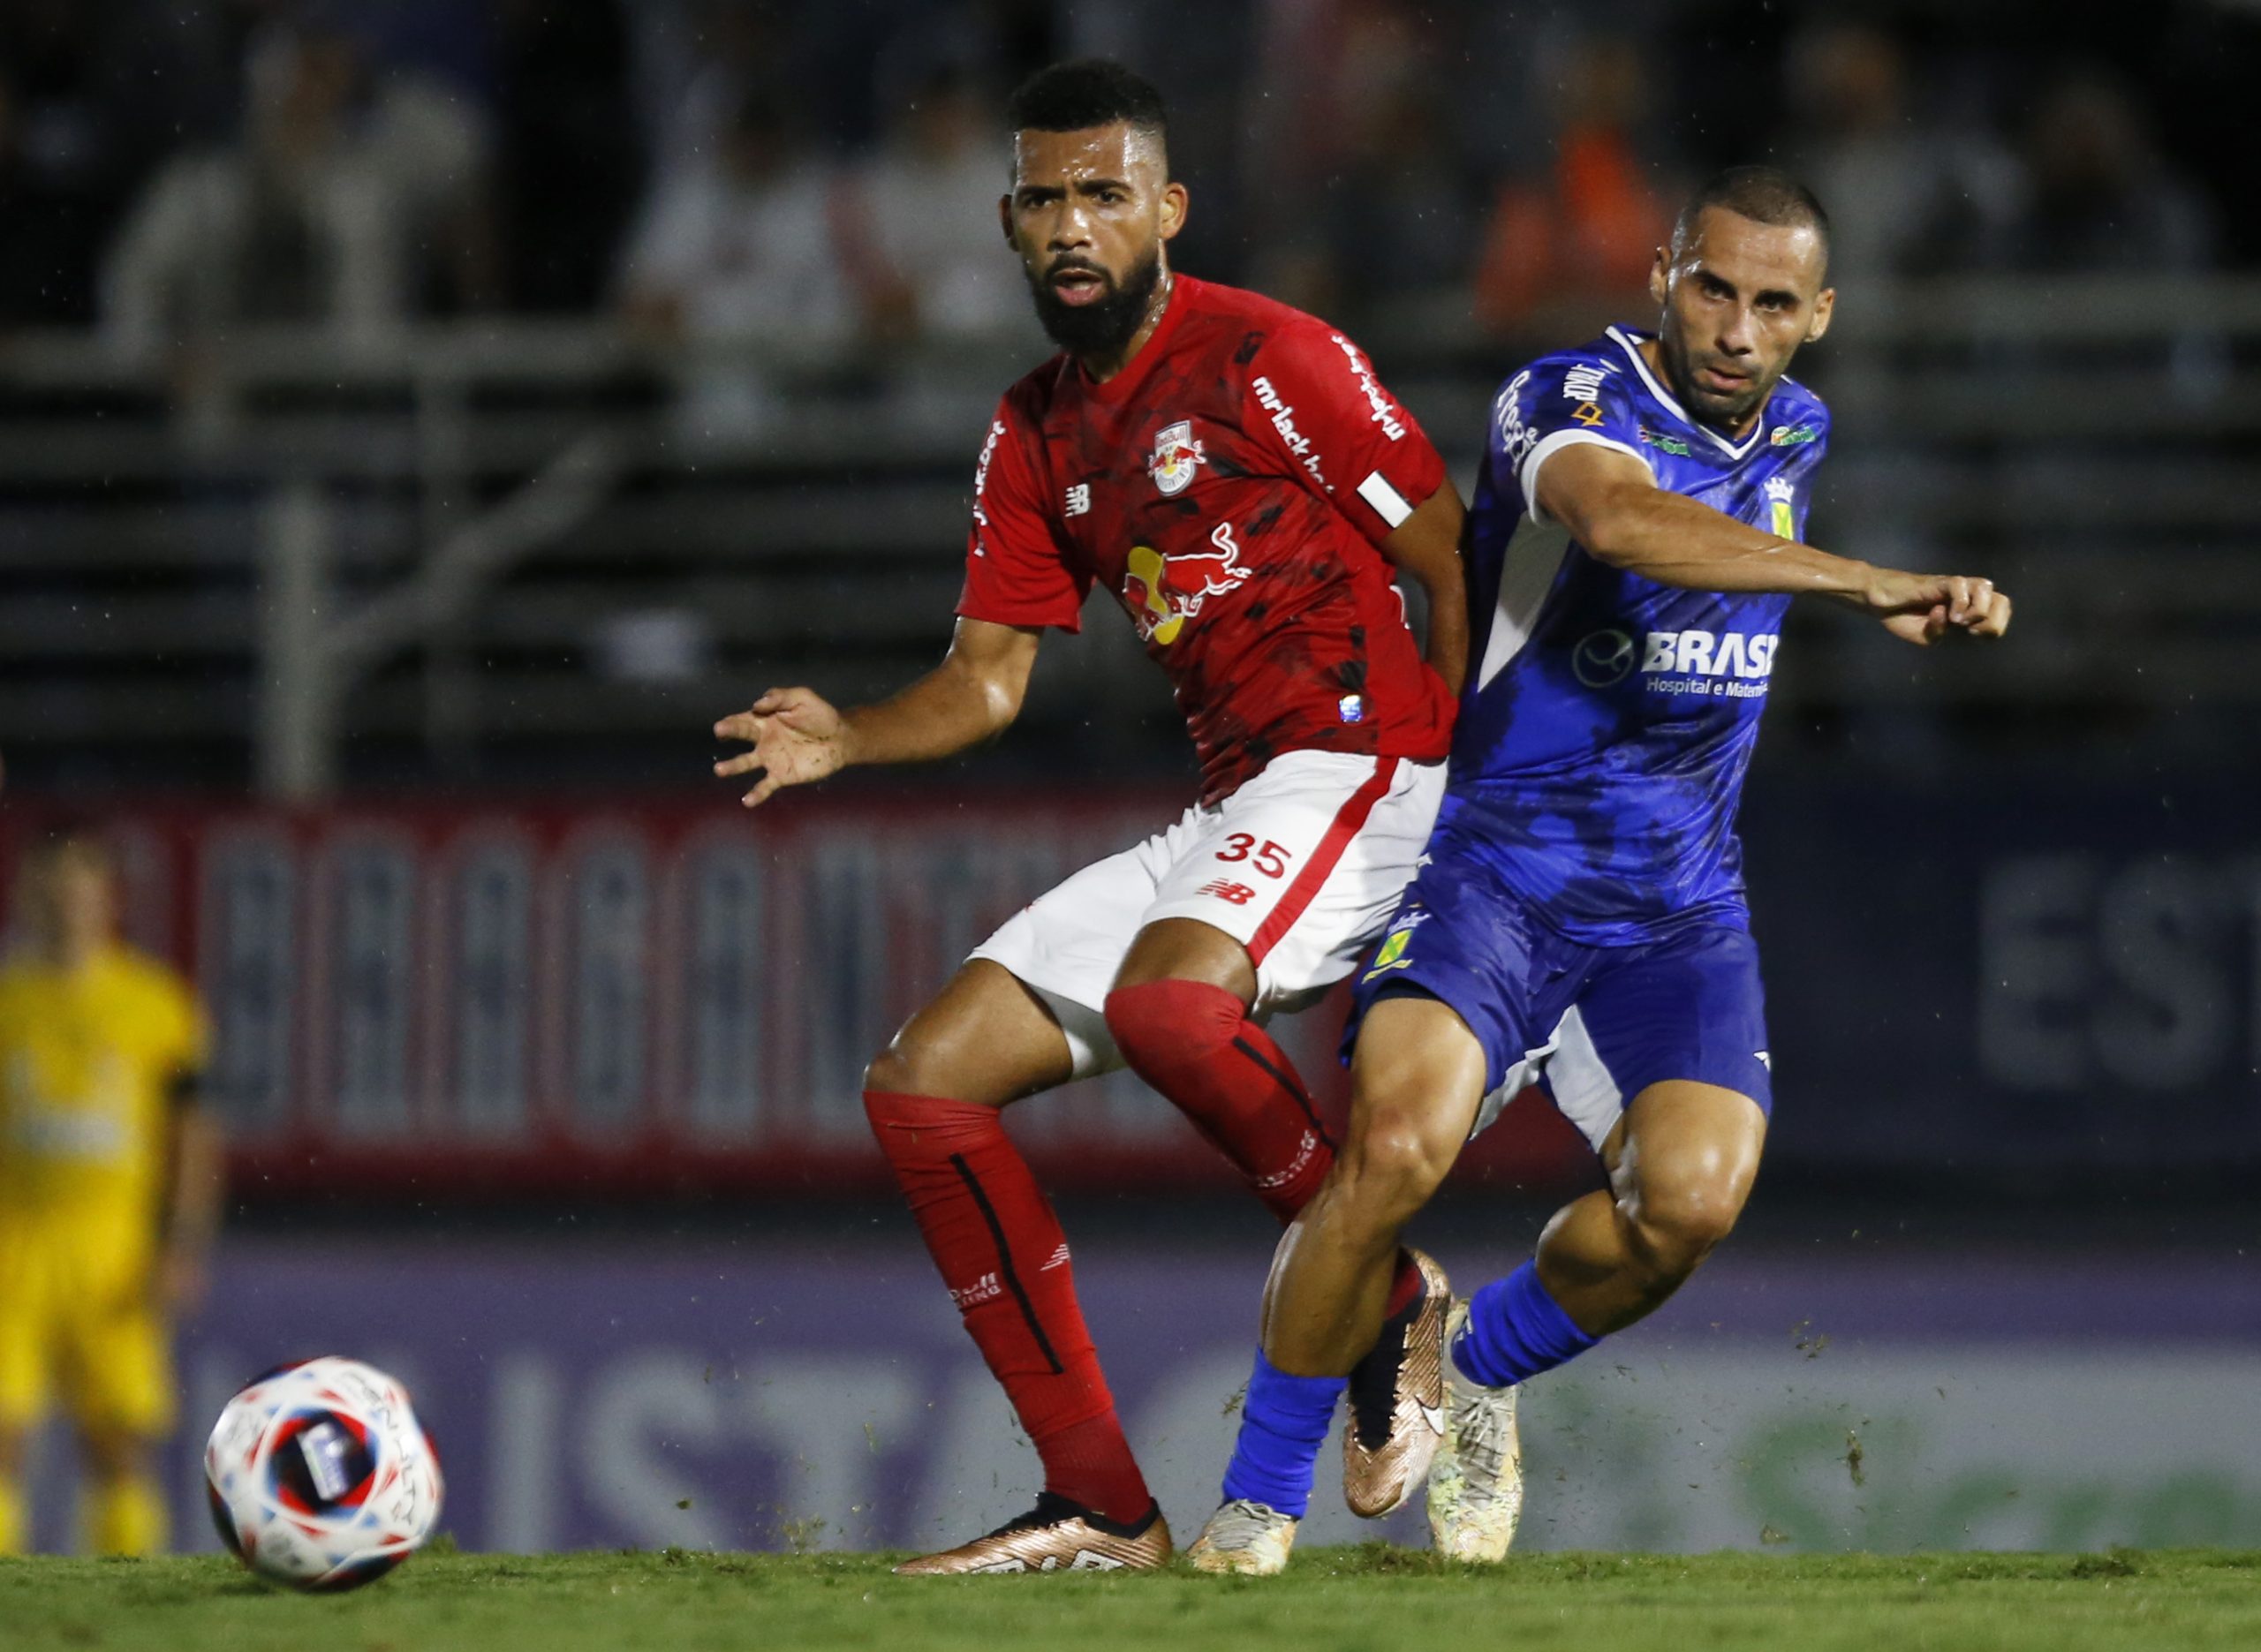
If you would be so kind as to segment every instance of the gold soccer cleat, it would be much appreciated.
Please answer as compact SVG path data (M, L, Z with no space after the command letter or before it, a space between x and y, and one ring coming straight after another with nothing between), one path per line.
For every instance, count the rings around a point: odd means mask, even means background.
M1142 1520L1127 1525L1112 1521L1065 1498L1046 1491L1033 1509L979 1538L954 1549L911 1559L894 1568L896 1574L911 1576L1156 1569L1166 1564L1173 1551L1170 1534L1157 1503Z
M1488 1388L1471 1383L1453 1366L1446 1358L1445 1428L1428 1475L1428 1518L1435 1550L1448 1558L1473 1562L1497 1562L1506 1558L1521 1512L1523 1493L1515 1387ZM1466 1303L1455 1302L1444 1338L1448 1350L1466 1324Z
M1233 1499L1218 1507L1186 1553L1189 1563L1206 1573L1267 1576L1279 1573L1286 1567L1298 1523L1297 1519L1251 1499Z
M1386 1516L1399 1508L1427 1474L1443 1432L1445 1323L1451 1306L1449 1286L1441 1266L1422 1251L1408 1251L1422 1278L1423 1294L1385 1325L1378 1344L1351 1372L1350 1419L1344 1431L1342 1484L1346 1501L1352 1512L1367 1519Z

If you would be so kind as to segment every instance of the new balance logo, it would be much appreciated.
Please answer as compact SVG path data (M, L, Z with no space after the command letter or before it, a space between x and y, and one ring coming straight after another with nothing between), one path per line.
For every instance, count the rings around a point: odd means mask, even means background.
M1063 1241L1056 1248L1048 1260L1042 1264L1039 1271L1045 1271L1067 1264L1070 1258L1069 1246Z
M1078 484L1065 489L1063 514L1070 517L1087 514L1091 508L1091 487L1089 484Z
M1000 1297L1002 1294L1002 1288L998 1273L992 1271L981 1275L972 1286L965 1287L950 1287L949 1294L955 1304L962 1310Z
M1213 896L1236 905L1245 905L1255 898L1257 891L1251 886L1222 879L1214 880L1195 892L1199 894Z

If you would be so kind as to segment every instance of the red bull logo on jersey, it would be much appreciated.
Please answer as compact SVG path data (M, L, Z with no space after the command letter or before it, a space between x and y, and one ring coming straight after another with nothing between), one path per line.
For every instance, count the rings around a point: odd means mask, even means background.
M1189 486L1204 457L1202 444L1193 438L1191 421L1179 421L1161 430L1156 436L1154 449L1149 463L1150 474L1161 494L1175 495Z
M1165 554L1145 544L1133 547L1127 560L1123 600L1142 641L1166 647L1175 641L1187 621L1198 615L1207 600L1239 588L1253 570L1241 563L1229 524L1221 524L1211 534L1209 543L1215 549Z

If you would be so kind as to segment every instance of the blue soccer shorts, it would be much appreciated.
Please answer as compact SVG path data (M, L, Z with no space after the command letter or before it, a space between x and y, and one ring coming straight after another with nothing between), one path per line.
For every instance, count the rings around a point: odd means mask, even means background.
M1543 1085L1556 1107L1599 1152L1630 1099L1651 1084L1677 1079L1740 1091L1772 1114L1770 1056L1756 942L1733 914L1695 915L1655 938L1634 945L1592 946L1563 938L1486 870L1439 861L1425 868L1407 891L1375 954L1356 977L1353 1008L1343 1045L1346 1060L1367 1013L1382 997L1412 993L1434 997L1455 1010L1479 1038L1487 1060L1486 1090L1472 1134L1488 1126L1514 1096L1534 1082Z

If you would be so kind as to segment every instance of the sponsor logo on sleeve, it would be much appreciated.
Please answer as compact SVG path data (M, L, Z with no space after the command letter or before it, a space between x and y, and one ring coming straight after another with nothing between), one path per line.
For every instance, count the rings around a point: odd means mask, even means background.
M1369 365L1361 352L1341 334L1331 334L1330 337L1347 358L1369 408L1370 420L1380 427L1388 440L1394 442L1402 439L1405 433L1405 426L1398 416L1398 409L1380 388Z
M1267 376L1259 376L1251 386L1283 444L1322 489L1332 491L1323 473L1320 456L1312 440L1301 433L1295 425L1293 405L1285 402Z
M1770 437L1770 446L1781 448L1811 444L1818 439L1819 430L1813 424L1807 424L1775 427Z
M1579 363L1569 367L1565 373L1562 391L1564 399L1582 404L1596 404L1600 400L1608 380L1616 371L1614 365L1607 363Z
M1179 421L1159 430L1148 468L1156 487L1163 495L1176 495L1190 485L1205 457L1202 444L1193 438L1191 421Z
M998 442L1007 429L1002 420L993 420L978 459L974 480L974 498L972 514L977 528L974 555L986 557L986 546L979 536L990 526L983 504L987 474Z
M1512 466L1518 467L1536 439L1524 421L1521 396L1531 379L1531 369L1524 369L1507 383L1495 402L1494 417L1503 454Z

